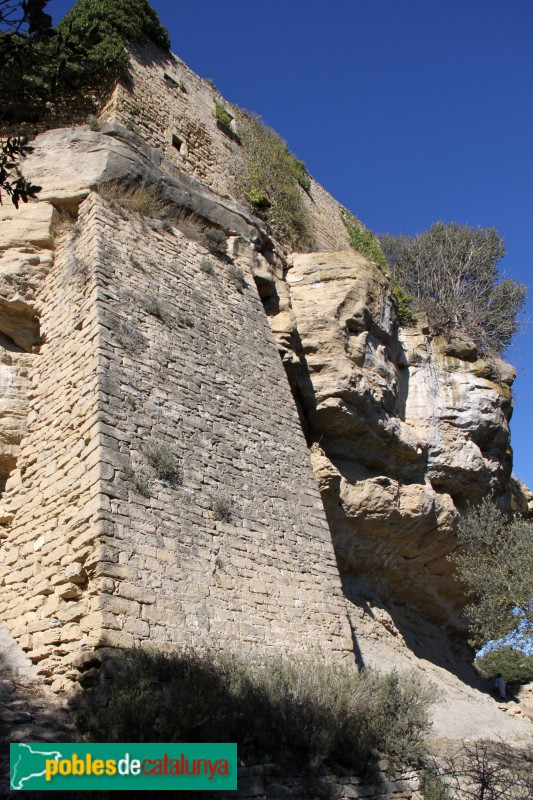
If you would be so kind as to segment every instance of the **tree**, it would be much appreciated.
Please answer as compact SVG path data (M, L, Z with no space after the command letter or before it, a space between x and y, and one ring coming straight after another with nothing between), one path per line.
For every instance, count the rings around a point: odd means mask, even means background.
M36 199L36 195L40 191L41 187L30 183L22 176L17 171L17 159L31 151L26 137L17 137L12 139L8 138L0 147L0 204L2 204L2 193L8 194L17 209L21 200L26 203L30 199Z
M533 523L519 518L508 517L499 510L491 500L485 499L479 506L470 509L460 522L458 532L459 549L449 557L457 568L457 577L470 587L472 601L464 609L470 622L471 644L480 647L491 641L513 634L517 642L533 644Z
M87 117L108 94L117 80L126 76L129 60L125 44L151 41L166 50L170 46L167 31L160 23L155 11L146 0L79 0L56 28L52 28L52 18L44 12L49 0L0 0L0 120L17 131L24 122L37 122L52 116L58 110ZM30 185L17 171L17 161L30 150L27 138L16 135L0 146L0 204L3 193L9 195L15 205L35 197L40 187Z
M474 664L476 669L483 678L490 679L501 673L507 683L527 683L533 680L533 656L511 646L493 647L475 659Z
M168 33L160 23L155 11L146 0L79 0L55 28L44 28L49 15L38 16L38 6L43 9L49 0L28 0L17 3L13 0L3 0L6 6L0 32L0 100L4 120L11 122L37 121L52 115L56 106L73 111L81 104L83 113L87 114L91 103L93 108L107 95L116 81L126 76L129 62L126 44L143 44L150 40L163 49L169 49ZM26 6L31 6L33 14L19 25L11 9L14 4L20 6L19 19L24 18Z
M379 239L397 282L414 298L415 308L427 314L433 334L450 336L454 332L461 332L474 339L481 353L501 354L510 343L519 326L518 318L525 301L527 287L510 279L499 280L497 265L505 253L504 243L495 228L477 229L456 223L435 222L427 232L414 236L381 234Z
M0 81L9 73L13 74L15 79L24 60L24 55L30 41L32 45L51 35L52 18L44 10L49 0L0 0L0 61L3 65ZM33 185L20 175L17 170L18 159L31 151L26 137L15 137L4 140L0 146L0 204L2 204L2 194L8 194L17 209L20 201L26 202L30 199L35 199L40 187Z
M531 749L517 749L500 742L482 741L464 742L456 751L431 759L422 774L422 790L424 797L433 800L531 800L533 788L533 777L531 771Z

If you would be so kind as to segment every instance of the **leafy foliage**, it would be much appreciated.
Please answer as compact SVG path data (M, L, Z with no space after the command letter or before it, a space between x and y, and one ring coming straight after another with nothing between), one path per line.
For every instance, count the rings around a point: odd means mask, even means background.
M153 468L158 479L166 482L175 487L181 485L181 472L176 458L170 448L161 442L151 442L144 447L142 451L151 467Z
M221 103L215 102L215 116L216 120L227 127L230 127L233 117Z
M477 646L484 646L489 640L498 639L513 633L526 642L533 643L533 523L517 518L506 517L490 500L486 499L478 506L470 509L459 524L458 541L463 547L450 556L457 569L458 577L471 588L473 600L464 610L471 623L471 643Z
M238 743L239 756L249 763L271 759L281 767L318 769L327 762L362 771L380 754L386 754L396 764L413 764L420 756L422 736L429 730L428 708L434 693L412 674L383 676L368 670L358 675L354 670L311 661L299 663L274 658L261 665L248 663L235 655L185 651L171 656L139 650L127 652L114 681L112 694L105 709L87 702L81 716L81 726L91 740L111 742L234 741Z
M492 648L477 658L474 664L476 669L484 678L491 679L495 677L500 672L507 683L527 683L533 681L533 655L529 655L522 651L510 646L502 646Z
M243 195L255 208L256 213L269 223L275 235L291 249L308 251L313 249L315 244L311 228L311 222L299 186L308 191L310 187L310 180L304 164L290 152L285 141L257 116L238 111L238 127L243 148L244 170L238 181L239 188Z
M222 496L216 498L213 502L212 509L216 520L228 523L232 521L232 515L233 503L231 499L227 497Z
M2 202L2 191L9 196L17 209L21 200L25 203L30 199L36 199L36 195L40 191L41 187L30 183L23 177L17 174L17 162L20 157L32 151L32 148L28 146L28 141L27 137L16 137L12 139L8 138L0 147L0 205Z
M428 231L413 237L405 236L380 235L381 246L391 266L393 276L415 299L416 308L426 313L434 334L449 335L460 330L473 338L481 352L500 354L510 343L519 326L518 319L525 303L526 287L510 279L499 280L497 265L505 252L503 241L494 228L478 229L452 222L447 224L439 221L433 224Z
M50 29L45 37L39 27L37 36L31 34L31 29L2 32L0 39L0 55L6 55L0 70L0 94L5 119L19 120L38 119L58 101L95 106L97 97L103 97L117 79L126 76L128 64L127 43L143 44L150 41L167 50L169 46L168 34L159 21L156 12L146 0L79 0L54 30Z
M31 36L42 35L50 30L52 24L52 20L51 16L45 13L44 9L48 4L49 0L0 0L0 29L7 34L18 34L24 32Z
M349 242L352 248L374 262L383 272L391 277L391 287L396 303L397 314L400 324L408 326L416 323L416 317L411 308L411 304L414 298L399 284L395 277L391 276L389 264L379 242L368 228L346 209L341 209L341 217L348 233Z

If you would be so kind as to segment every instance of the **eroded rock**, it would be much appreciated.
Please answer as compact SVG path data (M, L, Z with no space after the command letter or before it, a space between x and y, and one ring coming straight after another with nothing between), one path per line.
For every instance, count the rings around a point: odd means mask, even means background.
M312 459L343 573L358 577L361 592L374 588L381 597L394 597L446 625L462 627L457 614L464 601L464 589L453 577L448 555L455 547L454 528L461 510L490 492L504 493L512 470L508 421L512 410L512 367L479 361L471 342L432 340L423 321L416 328L399 329L387 276L362 256L349 251L294 255L287 279L300 348L295 392L303 407L312 448Z

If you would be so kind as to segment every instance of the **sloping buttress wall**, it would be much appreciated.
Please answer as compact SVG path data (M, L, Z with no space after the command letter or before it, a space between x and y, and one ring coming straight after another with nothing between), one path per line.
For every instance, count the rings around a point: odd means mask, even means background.
M223 646L258 652L310 653L323 658L349 658L352 645L331 539L286 377L251 274L239 281L225 261L211 257L199 243L128 213L107 206L93 193L82 205L76 231L66 237L46 284L41 327L46 339L35 367L33 406L19 460L17 481L11 479L5 502L17 511L7 542L0 552L2 591L0 614L55 689L75 675L79 656L102 646L125 647L148 643L166 650L180 644ZM152 466L157 458L173 461L174 475ZM231 519L217 520L216 503L225 505ZM212 262L213 274L199 266L206 257Z

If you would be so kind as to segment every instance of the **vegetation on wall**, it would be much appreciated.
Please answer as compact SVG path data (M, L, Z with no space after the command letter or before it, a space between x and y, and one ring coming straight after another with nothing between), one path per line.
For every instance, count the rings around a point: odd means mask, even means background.
M228 112L224 105L218 102L215 102L215 112L214 112L216 120L226 127L230 127L233 120L233 116Z
M455 565L459 579L469 586L472 594L472 601L465 607L465 613L470 623L471 643L477 647L511 634L524 645L533 645L533 523L520 518L504 515L490 499L486 499L478 506L470 509L460 522L457 536L461 547L449 557Z
M160 24L156 12L146 0L79 0L55 28L50 28L38 37L30 33L30 29L8 30L3 29L0 35L0 54L7 54L0 69L0 96L4 120L33 121L40 119L52 110L56 103L75 108L76 103L83 104L84 110L104 96L116 80L126 76L129 58L124 45L131 43L143 44L150 41L165 49L170 48L167 30Z
M278 134L266 125L258 116L238 111L238 127L243 149L244 170L238 181L238 187L245 199L253 205L257 214L268 222L277 238L285 245L294 250L309 251L315 247L310 218L303 199L301 190L309 191L310 181L304 164L289 151L287 144Z
M396 302L397 315L401 325L408 326L416 323L416 317L411 307L414 298L399 284L394 275L391 275L389 264L378 240L366 226L346 209L341 209L341 217L348 233L349 242L352 248L376 264L390 278L392 291Z
M426 313L434 334L449 336L460 331L474 340L481 353L500 355L510 343L519 326L519 316L525 303L526 287L510 279L500 279L497 266L505 252L503 241L494 228L474 228L454 222L436 222L425 232L416 236L379 235L381 246L391 266L392 274L401 286L415 298L415 308Z
M298 769L319 769L326 764L333 764L361 772L380 755L386 755L397 765L413 765L422 753L422 740L430 725L427 711L434 698L433 690L413 674L380 675L368 670L358 674L355 670L312 661L300 663L273 658L259 666L229 653L199 653L189 650L168 655L136 649L125 654L113 684L112 692L106 707L99 707L87 700L81 715L81 728L92 741L119 742L229 741L238 743L239 757L249 764L267 760L292 772Z

